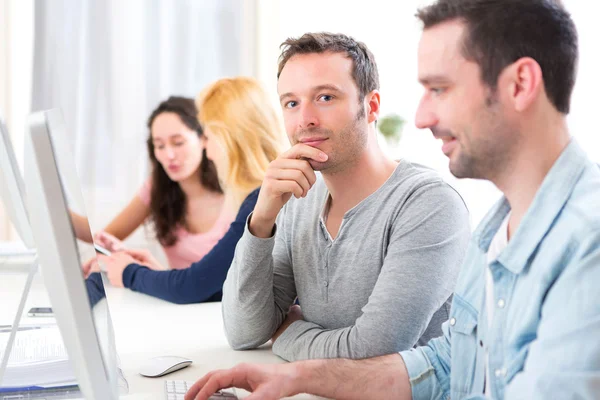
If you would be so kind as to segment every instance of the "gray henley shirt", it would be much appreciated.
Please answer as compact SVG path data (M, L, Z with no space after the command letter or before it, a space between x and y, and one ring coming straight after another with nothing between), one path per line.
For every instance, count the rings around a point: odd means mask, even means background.
M285 319L288 310L297 297L305 320L294 322L273 344L273 353L288 361L322 358L367 358L402 351L441 335L441 325L449 316L450 300L470 236L469 213L460 195L435 172L422 166L401 160L390 178L376 191L346 213L337 236L333 241L325 226L323 212L330 195L321 176L304 199L290 199L279 213L274 237L264 239L255 237L246 229L236 248L234 259L224 284L222 304L226 336L233 349L255 348L267 342Z

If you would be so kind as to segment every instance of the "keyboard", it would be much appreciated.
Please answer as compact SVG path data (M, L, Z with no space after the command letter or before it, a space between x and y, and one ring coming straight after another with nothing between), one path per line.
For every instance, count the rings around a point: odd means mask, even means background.
M180 380L165 380L165 396L166 400L184 400L184 395L193 384L193 382L184 381ZM238 399L234 389L226 389L218 392L212 395L208 400L231 400Z

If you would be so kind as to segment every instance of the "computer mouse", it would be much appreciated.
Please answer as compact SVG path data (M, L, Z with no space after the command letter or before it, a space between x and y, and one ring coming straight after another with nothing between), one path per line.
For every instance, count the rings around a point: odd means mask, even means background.
M158 356L160 357L155 357L147 361L142 367L139 372L142 376L151 377L159 377L168 374L186 367L192 364L192 360L183 357L173 356Z

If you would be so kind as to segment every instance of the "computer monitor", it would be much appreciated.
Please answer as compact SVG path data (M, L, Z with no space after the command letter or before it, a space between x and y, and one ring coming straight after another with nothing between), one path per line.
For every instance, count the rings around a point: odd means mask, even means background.
M98 272L85 277L81 267L85 260L80 251L70 215L72 209L69 199L73 197L82 197L73 157L67 146L60 146L67 142L60 110L36 112L28 117L27 125L26 142L25 184L27 192L34 239L38 245L38 251L42 273L59 328L81 390L86 399L118 399L120 372L118 368L113 329L104 289L103 280ZM67 190L71 191L71 196L67 196Z
M16 230L24 244L29 249L34 249L35 245L26 206L24 183L22 177L21 171L17 163L12 144L7 127L1 115L0 116L0 199L2 199L5 209Z

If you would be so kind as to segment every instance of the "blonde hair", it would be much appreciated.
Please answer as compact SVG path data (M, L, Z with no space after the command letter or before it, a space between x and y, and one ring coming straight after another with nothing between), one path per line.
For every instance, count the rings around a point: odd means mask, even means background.
M261 186L268 164L275 159L284 148L285 138L282 125L268 97L259 82L247 76L221 79L211 84L200 93L196 100L198 111L198 119L203 128L210 130L211 134L224 147L228 160L228 168L225 176L220 177L227 196L231 196L232 205L237 209L250 192Z

